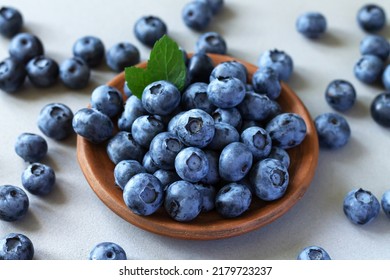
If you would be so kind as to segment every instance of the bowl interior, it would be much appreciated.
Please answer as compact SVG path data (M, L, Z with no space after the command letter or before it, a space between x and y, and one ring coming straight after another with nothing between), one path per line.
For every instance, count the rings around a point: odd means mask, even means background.
M77 157L83 173L90 186L99 198L115 213L132 224L145 230L158 234L175 238L205 240L225 238L240 235L259 228L270 223L288 211L303 196L314 176L317 164L319 151L317 134L311 117L307 109L298 97L286 84L282 83L282 92L278 100L284 112L294 112L303 117L307 126L307 134L303 142L298 146L288 150L291 160L289 169L290 179L289 185L284 196L278 200L271 202L265 202L254 197L250 209L241 216L236 218L230 219L223 218L215 211L200 214L195 220L185 223L178 222L169 217L163 208L149 216L140 216L135 214L123 203L122 190L115 186L113 171L115 166L108 157L106 151L106 144L94 144L77 135ZM209 54L215 65L224 61L236 60L244 64L248 70L250 81L257 67L244 61L228 56ZM122 91L125 80L124 73L121 73L107 84ZM146 62L138 64L138 67L146 67Z

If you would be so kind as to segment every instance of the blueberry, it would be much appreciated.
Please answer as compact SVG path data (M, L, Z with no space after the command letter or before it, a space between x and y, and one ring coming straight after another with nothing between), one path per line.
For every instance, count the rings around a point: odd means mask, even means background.
M129 67L138 64L140 61L140 54L138 48L132 44L128 42L119 42L111 47L106 54L106 63L113 71L118 72L124 71L125 67Z
M202 209L203 198L200 192L195 185L189 182L181 180L182 181L177 181L168 186L165 197L164 203L164 207L170 217L177 221L184 222L190 221L194 219L198 216Z
M26 236L22 234L18 233L10 233L0 240L0 260L32 260L34 255L34 247L32 241Z
M272 147L269 156L268 154L268 158L273 158L281 161L287 169L289 168L290 164L290 157L287 151L284 149L277 147Z
M107 147L107 152L108 156L113 163L116 164L123 160L126 160L130 159L135 160L141 162L144 156L144 150L134 139L131 133L124 131L120 131L112 137L108 142Z
M226 54L227 50L227 47L226 42L222 36L219 33L215 32L207 32L203 34L198 38L198 39L195 46L195 52L202 52L211 53L222 54Z
M386 90L390 91L390 65L387 65L384 70L382 74L381 81L382 79L382 83Z
M220 108L226 109L227 108L232 108L236 106L242 102L245 97L246 90L244 85L240 79L233 77L226 77L220 76L215 79L209 83L207 90L208 97L211 103Z
M210 82L218 78L219 77L233 77L237 78L243 82L245 85L247 82L247 70L245 66L241 63L236 61L227 61L219 64L215 66L210 75Z
M127 260L127 257L125 252L123 248L117 244L112 242L103 242L98 244L93 248L89 254L89 260Z
M125 186L123 193L123 197L124 201L128 208L136 214L144 216L150 215L157 211L163 202L163 188L161 184L160 180L153 175L146 173L140 173L133 176L128 182Z
M90 68L95 67L101 64L104 59L105 52L105 48L103 42L98 38L94 36L85 36L78 39L74 44L72 50L74 56L83 59Z
M148 16L144 16L137 20L134 26L134 33L136 37L139 41L147 46L152 47L158 39L159 40L163 35L167 34L167 27L163 20L155 16L150 15Z
M23 17L19 10L16 9L12 7L3 6L0 10L0 34L6 37L11 38L15 35L21 31L23 24Z
M16 154L22 158L27 162L38 162L46 155L48 150L48 146L46 140L41 136L36 134L30 133L21 133L17 138L14 146Z
M259 160L264 158L268 156L271 150L272 142L271 138L266 130L260 127L254 126L243 130L240 137L242 142L247 146L252 153L254 160Z
M377 198L370 192L361 188L357 189L349 191L344 198L343 205L343 209L345 214L349 220L355 224L362 225L366 224L370 222L375 219L378 215L380 210L380 204Z
M88 84L90 77L90 73L91 71L88 65L80 58L74 57L64 60L60 65L60 78L65 86L71 89L80 89L85 88Z
M275 49L274 50L270 50L263 53L260 57L258 63L259 68L263 68L268 67L272 68L278 75L280 80L287 81L290 77L293 71L293 61L290 55L289 56L286 52Z
M388 190L383 193L381 201L381 205L384 212L387 217L390 218L390 190Z
M59 66L57 62L51 58L41 55L33 58L27 63L26 67L27 75L30 81L34 86L43 88L48 87L54 85L57 81L59 74Z
M211 115L213 118L215 123L225 123L229 124L237 129L241 126L242 120L241 114L240 114L239 110L235 107L226 109L217 108L214 112L213 111Z
M296 22L296 28L298 32L307 37L313 39L320 37L321 35L325 33L327 26L326 17L325 19L324 15L318 12L308 12L299 16Z
M379 94L374 98L374 99L371 104L371 108L370 109L372 118L379 124L385 127L390 127L390 92L384 92Z
M148 113L144 108L142 104L142 101L137 97L133 95L132 94L126 101L124 108L124 110L118 120L118 126L119 130L123 130L126 131L131 132L131 128L134 121L139 117Z
M207 147L209 149L220 151L226 146L231 143L234 142L238 142L240 138L240 136L237 130L232 126L226 123L216 123L215 126L215 133L213 139Z
M206 53L202 52L198 52L200 53L195 53L189 60L187 70L187 78L189 83L202 82L208 83L209 81L210 75L212 72L214 68L213 62L209 56Z
M270 98L271 100L275 100L276 99L280 96L281 90L281 84L279 80L278 74L271 68L270 67L266 67L264 68L260 68L253 74L252 81L253 87L255 91L255 92L259 93L264 94Z
M224 5L224 0L197 0L199 1L207 3L210 7L213 14L215 15L219 13L223 7Z
M167 81L162 80L160 81L153 82L146 87L143 92L142 97L142 105L150 114L167 115L171 113L179 106L181 99L181 94L177 87L171 83Z
M23 218L26 214L28 210L29 206L29 201L28 197L24 191L20 188L15 186L9 185L0 186L0 220L11 222L19 220ZM1 254L0 257L1 260Z
M164 189L174 182L181 180L181 179L175 171L170 170L158 169L153 174L155 177L159 179Z
M330 256L329 255L322 247L316 246L310 246L306 247L298 254L297 259L298 260L331 260Z
M389 56L390 52L390 45L388 41L385 37L378 35L367 35L360 43L360 53L363 55L368 55L368 54L377 56L383 60L384 61L386 61Z
M208 172L209 168L209 163L206 155L201 149L193 147L188 147L181 150L177 155L175 159L175 169L177 173L182 179L193 183L198 182L206 176Z
M94 143L101 143L109 139L113 135L114 131L114 126L110 118L106 115L100 112L95 109L89 108L83 108L78 111L75 114L72 121L72 126L75 132L79 135Z
M154 137L159 133L164 132L165 126L161 118L157 115L145 115L137 118L134 122L131 129L131 132L135 141L140 145L146 148L149 148L151 142Z
M93 90L91 96L91 107L96 109L111 118L117 116L122 112L123 108L123 99L122 95L120 91L114 87L106 85L100 85Z
M253 167L250 174L250 183L254 186L256 195L261 199L267 201L273 201L278 199L282 197L285 193L287 189L289 182L289 175L288 171L286 167L281 161L271 158L266 158L256 163Z
M142 161L142 165L148 173L152 174L158 170L160 169L150 156L150 152L148 151L147 151L144 156Z
M177 123L175 131L181 142L188 146L192 146L200 148L206 147L213 139L215 132L215 128L214 121L211 116L202 110L198 109L192 109L182 114L177 121Z
M212 10L208 3L201 1L193 1L186 4L182 10L182 19L186 26L197 31L201 31L205 29L210 23L212 19L213 15Z
M167 127L167 131L170 132L175 133L177 126L178 121L181 115L182 115L187 111L182 111L178 113L173 116L172 117L169 121Z
M177 155L184 147L184 146L180 140L175 134L168 132L161 132L154 137L150 145L149 150L150 156L152 160L158 168L168 170L173 170L175 166L174 165L175 159Z
M368 32L373 32L381 30L385 25L386 23L386 16L385 12L382 7L379 6L375 4L367 4L360 8L357 14L357 21L360 27L364 30Z
M116 164L114 170L114 174L115 184L123 190L127 182L135 175L139 173L146 173L146 170L139 162L135 160L122 160Z
M125 96L129 98L131 95L132 97L132 92L128 86L127 83L127 81L125 81L123 85L123 92L125 95Z
M220 154L214 151L210 150L203 150L206 155L209 165L208 173L206 175L200 182L207 185L214 185L220 182L219 169L218 167L219 163L219 158Z
M349 81L337 79L330 82L325 91L325 98L327 103L334 109L340 111L346 111L350 109L355 103L356 99L356 92L354 87Z
M56 179L54 170L50 166L40 163L32 163L26 168L22 174L21 179L23 187L29 192L34 195L42 196L49 194L53 190Z
M37 124L42 133L51 138L57 140L62 140L74 133L73 126L72 128L73 112L69 107L64 104L60 103L49 103L42 108L39 114Z
M12 38L9 45L9 52L10 56L21 62L25 64L31 59L44 53L44 49L42 43L38 37L29 33L19 33Z
M230 183L221 188L218 192L216 196L215 203L217 212L221 215L226 218L232 218L237 217L241 215L248 210L252 199L251 191L244 185L236 183Z
M253 161L253 157L252 153L246 145L237 141L226 146L222 151L220 155L219 162L219 173L222 179L233 182L239 181L245 177L251 169Z
M384 68L384 64L382 60L378 57L374 55L363 55L357 62L354 67L354 74L356 78L362 82L369 84L371 84L377 81L382 74L383 68Z
M315 127L318 135L319 141L320 146L324 148L331 149L337 149L342 147L346 145L349 140L351 135L351 131L349 125L347 121L344 117L339 114L335 113L323 113L316 117L314 121Z
M215 203L216 191L215 187L211 185L207 185L199 183L195 184L196 189L200 192L202 199L202 208L201 212L208 212L214 209L215 207Z
M201 82L197 82L188 86L186 90L184 92L181 99L181 103L184 110L197 109L201 109L210 114L214 111L216 107L212 104L208 98L207 94L207 90L208 84Z
M11 93L16 91L21 88L25 80L27 73L24 64L13 58L9 57L0 62L0 89L7 92Z
M265 121L273 115L274 107L273 101L269 97L264 94L260 94L253 92L246 92L243 100L237 107L240 113L243 120Z
M303 118L299 115L295 113L283 113L278 115L268 122L265 129L266 129L270 136L274 145L284 149L288 149L296 146L300 144L304 139L306 135L307 129L306 124Z

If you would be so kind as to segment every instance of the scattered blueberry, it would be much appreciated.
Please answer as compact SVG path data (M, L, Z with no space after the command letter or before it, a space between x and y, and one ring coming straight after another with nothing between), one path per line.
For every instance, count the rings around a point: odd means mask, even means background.
M64 104L60 103L49 103L42 108L39 114L37 123L39 128L42 132L42 133L51 138L57 140L62 140L74 133L73 126L72 128L73 113L69 107Z
M107 152L108 156L113 163L116 164L123 160L127 160L131 159L141 162L144 156L144 150L141 145L138 144L134 139L131 133L124 131L119 131L108 141L107 146Z
M259 68L253 75L252 79L252 83L254 90L258 93L267 95L271 100L273 100L277 99L280 95L282 89L281 84L279 80L278 74L271 68L270 67L267 67L263 68Z
M127 257L125 252L123 248L117 244L112 242L103 242L98 244L91 250L91 251L89 255L89 260L127 260Z
M140 145L146 148L149 148L150 144L153 139L157 134L162 132L165 130L165 126L160 116L156 115L143 115L145 116L138 117L133 123L131 130L134 140Z
M298 32L307 37L313 39L320 37L321 35L325 33L327 26L326 18L325 18L323 14L316 12L308 12L299 16L296 22L296 27Z
M335 113L323 113L316 117L314 121L315 127L318 135L319 141L320 146L324 148L333 149L337 149L342 147L346 145L349 140L351 135L351 131L349 125L347 121L344 117L339 114Z
M272 141L270 136L266 130L260 127L253 126L243 130L240 136L241 140L249 149L252 152L254 160L259 160L264 158L268 156L271 150L272 145Z
M289 56L286 52L275 49L274 50L270 50L263 53L260 57L258 63L259 68L263 68L268 67L272 68L277 74L278 72L279 78L280 80L287 81L290 77L293 71L293 61L290 55Z
M9 45L9 52L10 56L20 61L25 64L31 59L39 55L43 55L44 51L43 45L39 38L33 34L27 33L19 33L12 38Z
M137 20L134 26L134 33L136 37L139 41L147 46L152 47L158 39L160 39L163 35L167 34L167 27L163 20L158 17L149 15L150 16L144 16Z
M80 38L74 43L72 51L74 56L83 59L89 67L93 68L101 64L104 59L105 53L105 48L103 42L98 38L94 36L85 36Z
M91 71L88 65L80 58L74 57L64 60L60 65L60 78L65 86L71 89L80 89L85 88L88 84L90 77L90 73Z
M330 256L329 255L322 247L316 246L311 246L304 248L299 254L297 257L297 260L331 260Z
M211 21L213 16L212 9L209 4L202 1L193 1L186 4L182 10L182 19L186 26L197 31L201 31L205 29L209 25Z
M138 48L132 44L127 42L121 42L114 45L107 51L106 56L106 63L112 70L116 72L120 72L124 71L125 67L129 67L138 64L140 61L140 54Z
M345 214L350 221L356 224L362 225L370 222L375 219L378 215L380 210L380 204L377 198L370 192L361 188L355 189L347 193L344 199L343 205L343 209Z
M373 55L377 56L383 60L384 61L386 61L389 56L390 52L390 45L387 39L384 37L380 35L367 35L360 43L360 53L363 55Z
M13 58L9 57L0 62L0 89L6 92L12 93L20 89L24 82L27 74L24 64Z
M29 206L29 201L28 197L24 191L20 188L15 186L9 185L0 186L0 220L11 222L19 220L23 218L26 214L28 210ZM0 257L1 260L1 254Z
M111 118L117 116L122 112L123 108L123 99L122 95L120 91L114 87L106 85L100 85L93 90L91 96L91 107L96 109Z
M207 89L208 98L212 104L220 108L226 109L227 108L232 108L236 106L242 102L245 97L246 90L245 85L242 81L237 78L233 77L226 77L220 76L210 82Z
M26 168L22 174L21 178L22 184L25 189L32 194L41 196L42 195L46 195L50 193L53 189L56 179L54 170L50 166L40 163L32 163Z
M384 92L379 94L374 98L374 99L371 104L371 108L370 109L372 118L379 124L385 127L390 127L390 92Z
M6 37L11 38L15 35L21 31L23 24L23 17L19 10L16 9L12 7L4 6L0 8L0 34Z
M384 62L378 57L374 55L363 55L354 66L354 73L356 78L362 82L369 84L371 84L377 81L382 74L382 73L384 66Z
M32 241L26 236L22 234L18 233L10 233L0 240L0 260L32 260L34 255L34 247Z
M188 147L181 150L177 155L175 159L175 168L176 172L182 179L193 183L198 182L204 178L208 173L209 168L209 164L208 159L206 155L201 149L193 147Z
M390 218L390 190L388 190L384 192L382 196L381 203L382 208L387 217Z
M57 82L59 74L59 66L57 62L51 58L41 55L33 58L27 63L26 67L27 75L30 81L34 86L43 88L51 86Z
M379 6L375 4L366 4L360 9L359 10L357 14L357 21L360 27L364 30L368 32L375 32L380 30L385 26L386 22L386 16L385 12L382 7Z
M198 38L198 39L195 46L195 52L202 52L211 53L222 54L226 54L227 50L227 47L226 42L222 36L219 33L215 32L207 32L203 34Z
M201 1L207 3L210 7L214 15L218 14L222 9L224 5L224 0L198 0L196 1Z
M350 109L355 103L356 99L356 92L354 87L349 81L337 79L330 82L325 91L325 98L327 103L334 109L340 111L346 111Z
M27 162L38 162L46 155L48 150L48 146L46 140L41 136L36 134L30 133L21 133L17 138L14 146L16 154L22 158Z
M249 209L250 204L252 200L252 196L250 190L244 185L236 183L230 183L221 188L218 192L216 196L215 203L215 208L219 214L226 218L232 218L237 217L241 215Z
M247 175L250 170L252 166L253 161L253 157L252 153L246 145L237 141L226 146L222 151L220 155L219 162L219 173L222 179L227 181L234 182L238 181L242 179Z
M174 164L177 154L185 147L180 140L175 134L168 132L161 132L154 137L150 145L149 149L150 157L155 165L160 169L171 170L175 168Z

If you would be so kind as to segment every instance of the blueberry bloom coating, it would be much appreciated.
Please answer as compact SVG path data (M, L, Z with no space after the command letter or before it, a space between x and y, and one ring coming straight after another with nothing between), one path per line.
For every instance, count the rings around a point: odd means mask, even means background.
M215 203L216 191L215 186L198 183L196 184L195 185L196 189L199 191L202 197L202 208L201 212L208 212L214 209L215 207Z
M356 78L362 82L369 84L371 84L378 80L382 73L384 66L384 64L382 60L378 57L374 55L363 55L354 66L354 73Z
M249 149L252 153L255 160L259 160L264 158L268 156L271 150L272 142L271 138L266 130L260 127L254 126L244 129L240 136L241 140Z
M47 136L53 139L58 140L62 140L66 138L71 135L74 131L72 126L73 114L72 110L64 104L60 103L49 103L42 108L39 114L37 123L40 130Z
M299 115L295 113L283 113L278 115L268 122L265 129L269 134L271 138L274 145L284 149L288 149L296 146L300 144L304 139L306 135L307 129L306 124L303 118Z
M25 80L27 73L23 63L11 57L9 57L0 62L0 89L7 92L11 93L16 91L21 88Z
M113 135L114 127L112 122L110 118L106 115L100 112L95 109L87 108L83 108L78 111L75 114L72 121L72 125L75 132L81 136L94 143L101 143L109 139Z
M209 168L209 164L208 159L205 153L201 149L193 147L187 147L179 152L175 159L175 169L177 173L182 179L193 183L198 182L206 176L208 172Z
M184 92L181 99L181 104L184 110L196 109L200 109L210 114L216 109L215 105L212 104L208 98L207 94L207 90L208 84L201 82L197 82L188 86L186 90Z
M214 121L211 116L202 110L198 109L192 109L182 114L177 121L176 127L175 131L181 142L188 146L192 146L200 148L206 147L213 139L215 132L215 128Z
M157 81L150 84L144 89L142 96L142 105L150 114L167 115L171 113L179 106L181 99L181 94L179 90L171 82L163 81Z
M0 241L0 260L32 260L34 255L34 247L32 241L26 236L22 234L18 233L11 233L3 237Z
M49 166L41 163L33 163L26 168L22 174L21 178L22 184L25 189L32 194L41 196L42 195L46 195L52 191L56 180L55 173L53 169Z
M113 71L118 72L124 71L125 67L129 67L134 65L140 62L140 54L138 48L132 44L128 42L119 42L114 45L107 51L106 56L106 63Z
M243 120L265 121L271 117L274 113L274 102L269 97L264 94L260 94L253 92L246 92L243 100L237 107L240 113Z
M252 200L252 196L250 190L244 185L236 183L230 183L221 188L217 193L215 203L217 212L221 215L226 218L232 218L237 217L241 215L249 209L250 204Z
M127 182L135 175L139 173L146 173L146 170L139 162L135 160L123 160L119 162L115 166L114 170L114 174L115 184L123 190Z
M140 117L135 120L132 126L131 132L135 141L140 145L146 148L149 148L151 142L156 135L164 131L165 126L161 118L157 115L145 115Z
M240 114L239 110L235 107L226 109L217 108L214 112L210 113L213 118L215 123L225 123L229 124L237 129L241 126L242 120L241 114Z
M350 139L351 131L349 125L347 121L344 117L339 114L335 113L324 113L316 117L314 121L319 140L319 143L321 147L329 149L337 149L342 147L346 145Z
M386 61L389 56L390 52L390 45L386 38L382 36L378 35L367 35L360 43L360 52L363 56L368 54L377 56L383 60L384 61Z
M287 189L289 182L289 175L288 171L286 167L281 161L275 159L269 158L260 161L255 164L250 174L250 180L251 184L255 187L255 192L258 197L263 200L267 201L271 201L276 200L282 197L285 193Z
M213 63L211 59L207 54L203 52L198 52L200 53L195 53L189 60L187 68L187 79L190 84L197 82L203 82L208 83L210 78L210 74L211 74L214 68L214 67Z
M226 42L222 36L219 33L215 32L207 32L203 34L198 38L198 39L195 46L195 52L202 52L211 53L222 54L226 54L227 50L227 47Z
M234 77L224 77L220 76L215 79L209 83L207 90L208 97L211 103L220 108L232 108L236 106L242 102L245 96L246 91L245 86L240 80Z
M280 95L281 91L281 85L279 80L278 75L272 68L267 67L265 68L261 68L256 71L253 75L252 79L252 83L255 91L256 92L267 95L271 100L273 100L277 99Z
M343 209L345 214L349 220L355 224L363 225L368 223L375 219L378 215L380 210L380 204L377 198L370 192L361 188L355 189L347 193L344 199L343 204Z
M325 91L325 98L327 103L334 109L340 111L346 111L350 109L355 103L356 99L356 92L354 87L349 81L343 80L337 79L339 80L333 80L327 87Z
M313 39L320 37L326 31L327 25L326 19L323 14L316 12L308 12L299 16L296 22L296 27L298 32L307 37Z
M216 124L215 125L215 133L213 139L207 147L209 149L220 151L226 146L231 143L240 141L240 136L237 130L232 126L226 123L218 123Z
M157 169L153 174L155 177L159 179L164 189L165 190L168 186L174 182L181 180L181 179L176 172L176 171L160 169Z
M138 160L140 163L144 156L144 150L141 145L138 144L134 139L131 133L124 131L120 131L112 137L109 141L107 145L107 152L108 156L113 163L116 164L123 160L129 160L127 159Z
M275 49L274 50L270 50L263 53L260 57L258 63L259 68L264 68L269 67L273 69L277 74L278 72L279 79L284 81L288 81L293 71L293 61L290 55L289 56L286 52Z
M268 156L269 158L273 158L281 161L285 166L288 169L290 165L290 157L287 151L284 149L277 147L272 146L270 153Z
M253 161L253 157L252 153L246 145L237 141L226 146L222 151L220 155L219 162L219 173L222 179L227 181L234 182L238 181L242 179L247 175L250 170L252 166Z
M31 133L21 133L17 138L14 146L16 154L23 158L27 162L37 162L41 160L47 153L48 147L47 143L45 139L39 135Z
M9 52L10 56L21 62L25 64L31 59L39 55L43 55L44 51L43 45L38 37L29 33L19 33L12 38L9 45Z
M12 7L4 6L0 8L0 34L6 37L11 38L16 34L20 32L22 28L23 24L23 17L19 10L16 9Z
M127 258L126 253L122 247L115 243L111 242L103 242L96 245L95 246L91 251L89 255L89 260L127 260Z
M154 175L146 173L140 173L133 176L128 182L125 186L123 193L123 197L124 201L128 208L136 214L144 216L150 215L157 211L163 202L163 188L160 181Z
M377 95L372 102L371 105L370 109L371 115L375 122L385 127L390 127L390 92L384 92Z
M167 34L167 27L163 20L158 17L149 15L150 16L144 16L137 20L134 26L134 33L136 37L139 41L147 46L152 47L158 39L160 39L163 35Z
M357 21L360 27L364 30L368 32L375 32L380 30L385 26L386 22L386 16L385 12L382 7L379 6L375 4L366 4L360 9L359 10L357 14Z
M387 217L390 218L390 190L388 190L384 192L382 196L381 203L382 208Z
M85 36L80 38L74 43L72 51L74 56L83 59L89 67L95 67L101 64L104 59L105 52L105 48L103 42L98 38L94 36Z
M123 112L122 113L118 120L118 126L119 130L121 130L131 132L131 128L134 121L139 117L143 115L147 115L148 113L144 108L142 104L142 101L137 97L133 95L126 100L126 101Z
M220 178L218 164L219 166L219 156L220 154L214 151L210 150L203 150L206 155L207 159L209 163L209 167L208 171L206 175L200 182L207 185L214 185L220 182Z
M181 180L182 181L177 181L168 186L165 197L164 203L164 207L170 217L177 221L184 222L190 221L194 219L198 216L202 209L203 198L199 190L195 186L195 185L189 182Z
M211 21L213 16L211 7L206 3L202 1L193 1L188 3L183 7L182 12L182 18L185 25L192 29L199 31L203 30L208 26Z
M57 62L51 58L41 55L33 58L27 63L26 67L27 75L30 81L34 86L43 88L48 87L56 83L59 75L59 67Z
M88 84L90 77L90 72L91 72L90 68L85 61L78 57L75 57L64 60L60 65L60 79L65 86L71 89L80 89L85 88Z
M94 89L91 95L91 107L96 109L111 118L117 116L122 112L123 108L123 99L122 95L120 91L114 87L106 85L100 85Z
M310 246L306 247L298 254L297 259L298 260L331 260L330 256L329 255L322 247L316 246Z
M11 222L19 220L23 218L26 214L28 210L29 206L29 201L28 197L24 191L20 188L15 186L9 185L0 186L0 220ZM0 260L1 258L1 252L0 254Z
M157 167L162 169L169 170L173 170L175 166L175 159L177 155L184 147L184 146L180 140L175 134L168 132L161 132L154 137L150 145L149 152L151 158Z

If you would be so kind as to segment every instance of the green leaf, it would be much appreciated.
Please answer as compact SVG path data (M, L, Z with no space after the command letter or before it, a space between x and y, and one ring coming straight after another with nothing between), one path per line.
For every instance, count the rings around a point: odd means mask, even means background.
M148 70L149 74L153 81L164 80L168 81L172 83L180 90L184 89L186 78L186 68L183 53L181 52L177 43L166 35L164 35L161 39L156 42L151 52L149 61L148 62Z
M133 66L129 67L125 67L125 79L130 90L131 90L132 94L136 96L140 99L141 99L144 88L152 82L152 81L147 70L147 69L140 68Z

